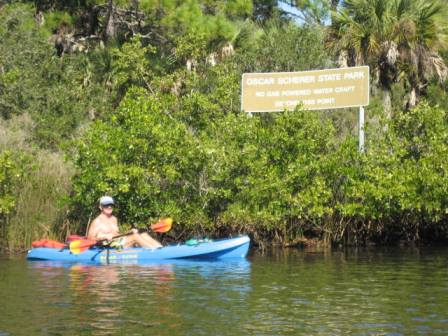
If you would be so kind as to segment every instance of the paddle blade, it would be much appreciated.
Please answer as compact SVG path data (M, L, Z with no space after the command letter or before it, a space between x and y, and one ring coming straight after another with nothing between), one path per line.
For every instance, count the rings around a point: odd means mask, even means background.
M158 222L151 225L151 230L153 230L155 232L162 233L167 232L171 229L173 221L172 218L165 218L158 221Z
M70 252L73 254L77 254L81 253L85 251L96 244L98 242L93 240L89 240L85 239L87 240L77 240L70 243L69 246Z

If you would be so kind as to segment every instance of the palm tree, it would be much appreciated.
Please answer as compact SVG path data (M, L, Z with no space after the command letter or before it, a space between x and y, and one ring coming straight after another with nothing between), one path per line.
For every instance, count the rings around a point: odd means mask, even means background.
M439 53L439 51L447 48L448 42L446 32L447 26L447 9L444 3L433 1L418 1L414 9L412 7L412 1L407 0L408 4L414 16L403 15L397 25L398 37L397 41L400 58L403 67L407 74L407 78L410 88L410 92L408 102L408 107L414 107L418 101L418 97L426 92L426 87L431 77L436 76L442 81L446 80L448 73L447 67Z
M383 92L383 104L387 116L391 117L391 85L403 78L409 88L408 107L415 105L431 77L436 75L443 81L447 75L447 67L437 52L447 47L446 30L446 5L436 0L347 0L342 3L339 11L332 13L332 24L329 31L329 45L339 53L339 58L341 66L369 65L373 76L374 82Z

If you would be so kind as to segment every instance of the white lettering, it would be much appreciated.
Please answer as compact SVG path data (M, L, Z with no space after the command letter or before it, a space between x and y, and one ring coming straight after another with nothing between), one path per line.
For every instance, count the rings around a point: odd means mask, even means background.
M248 78L246 83L248 84L246 85L270 85L274 84L274 78Z
M321 99L317 99L317 104L323 105L324 104L331 104L335 102L335 98L319 98Z
M307 89L305 90L288 90L282 91L282 96L306 96L311 95L311 90Z
M277 78L277 83L280 85L294 84L309 83L314 83L315 81L315 76L298 76L294 77L283 77Z
M333 88L321 88L319 89L314 89L313 92L315 94L328 94L333 92Z
M318 81L320 82L331 81L336 81L341 80L341 74L337 73L333 74L327 74L319 75Z
M315 103L316 103L314 99L307 99L309 100L304 100L302 101L304 105L315 105Z
M289 106L295 106L299 104L301 102L298 100L287 100L289 101L285 101L284 104L284 105Z
M336 87L335 89L335 93L341 93L354 92L355 90L355 86L348 86L344 87Z
M364 72L360 71L354 71L356 72L345 73L344 75L344 79L363 79L364 77Z

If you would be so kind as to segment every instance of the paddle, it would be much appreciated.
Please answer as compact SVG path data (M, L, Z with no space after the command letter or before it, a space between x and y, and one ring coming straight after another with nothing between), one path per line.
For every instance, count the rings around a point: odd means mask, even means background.
M87 240L79 240L71 242L69 245L70 252L73 254L77 254L81 253L85 251L91 247L99 243L107 240L108 239L98 240L91 240L85 239ZM171 229L172 225L172 218L164 218L153 224L149 227L153 232L163 233L167 232ZM127 236L132 234L132 232L126 233L114 236L112 239L115 239L120 237Z

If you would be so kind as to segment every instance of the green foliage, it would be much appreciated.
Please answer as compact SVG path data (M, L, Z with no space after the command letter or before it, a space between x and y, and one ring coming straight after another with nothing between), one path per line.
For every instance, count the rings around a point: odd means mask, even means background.
M22 251L29 247L32 241L42 237L61 238L70 230L69 224L66 220L67 208L66 201L71 189L71 178L73 174L73 166L68 162L64 161L62 153L55 153L37 148L30 139L33 123L29 116L21 115L6 121L0 120L0 158L0 177L0 196L2 207L0 215L0 249L6 248L10 251Z
M202 163L202 155L194 137L183 124L177 122L165 113L163 106L154 98L149 97L141 91L131 91L115 113L111 117L110 122L97 122L78 144L79 152L75 161L80 171L75 181L75 200L85 209L89 209L96 204L99 197L106 193L115 197L119 206L120 219L130 223L139 223L146 222L151 218L168 215L174 216L186 223L202 223L201 207L197 205L200 200L197 190L197 179Z
M139 34L133 37L132 37L129 42L124 43L121 47L112 49L111 53L112 59L112 77L114 80L114 87L120 97L126 92L127 88L133 85L144 87L149 90L151 89L149 84L153 76L150 68L150 64L147 56L156 52L155 48L149 45L145 46L142 45Z
M255 225L261 230L274 230L277 224L300 215L307 223L321 218L327 210L325 203L329 196L324 179L316 162L330 150L331 126L324 126L316 116L302 112L276 115L268 118L250 118L241 114L227 114L209 121L202 129L200 136L196 136L185 123L166 113L162 103L140 92L130 92L109 123L97 123L78 144L79 155L75 161L80 171L75 183L76 202L87 210L103 194L111 194L118 200L120 217L127 221L140 223L152 218L168 215L174 216L177 222L197 230L215 221L240 226ZM204 109L212 105L203 100Z
M36 123L34 131L34 140L42 146L49 148L58 148L63 140L71 137L78 127L86 120L89 115L101 115L110 105L102 99L109 96L107 88L93 78L89 65L92 59L86 58L79 55L68 55L62 59L56 58L54 49L34 23L33 11L30 7L22 5L6 5L0 12L0 57L2 61L0 75L0 115L4 118L10 118L15 115L29 114Z
M11 213L14 209L15 205L15 200L14 189L16 185L20 179L23 173L18 161L9 150L5 150L0 153L0 222L3 222L6 218L7 215Z
M215 134L210 138L214 140L214 149L208 149L214 154L211 160L212 168L209 173L215 184L214 190L225 197L213 201L223 211L218 217L221 223L238 224L245 227L251 226L259 232L281 230L285 235L287 228L295 233L304 231L307 226L315 223L329 211L327 206L330 195L328 187L325 182L319 162L331 151L330 141L332 134L331 126L322 122L316 115L298 111L299 112L253 117L229 115L214 125ZM288 227L288 223L293 225Z
M61 11L54 11L46 14L45 16L44 29L48 30L50 32L55 32L59 29L63 28L63 29L68 31L72 29L73 29L74 24L74 20L72 16L71 17L69 13Z
M179 32L197 35L195 34L206 36L208 40L231 40L236 31L234 26L223 14L213 15L215 16L205 14L202 10L199 2L195 0L188 0L171 12L162 22L172 28L174 34L178 34Z
M75 179L76 208L86 219L101 195L108 193L119 199L119 214L122 222L139 223L169 214L175 217L178 229L185 228L190 232L252 232L257 237L274 237L288 241L302 235L315 236L332 241L362 242L366 240L385 241L418 239L432 230L444 237L444 205L428 198L421 199L420 189L435 186L426 195L435 193L441 198L443 191L433 182L438 180L438 173L421 180L419 162L416 157L426 139L419 140L419 145L406 145L410 137L403 133L421 122L427 126L436 115L441 128L433 131L439 134L446 127L439 110L425 105L407 114L397 112L397 118L386 127L377 121L368 130L368 151L364 156L358 153L356 139L349 134L335 141L335 128L317 113L302 112L262 115L249 118L239 111L239 82L242 71L297 70L325 67L330 61L322 44L312 43L322 37L320 31L274 21L267 25L259 38L249 44L241 44L235 56L214 67L199 65L196 72L177 71L170 76L155 77L151 88L160 94L149 96L143 91L131 91L111 119L94 125L78 144L80 156L76 162L81 174ZM199 58L204 57L205 39L200 35L185 35L176 41L178 60L186 60L189 54ZM161 140L167 129L175 130L173 142ZM289 45L308 52L300 57L294 57ZM176 93L170 89L179 79L183 84ZM431 160L444 156L430 154ZM166 163L165 155L174 159ZM381 107L372 105L372 111Z
M225 13L231 18L247 17L251 15L253 10L253 2L249 0L233 0L229 1L225 1Z
M341 186L339 192L337 208L342 220L353 221L352 226L335 228L335 235L342 235L346 229L359 239L373 239L393 241L397 239L413 240L435 232L440 236L446 237L447 229L446 225L448 210L446 185L447 181L446 174L448 167L447 153L448 147L448 128L446 112L440 109L431 107L425 103L410 112L400 113L395 121L391 122L388 133L378 131L376 137L372 131L368 151L363 156L338 153L336 157L342 157L343 161L348 160L337 170Z
M292 23L285 23L277 19L274 19L266 23L263 33L258 35L256 44L246 44L242 47L243 51L239 54L238 61L242 66L243 72L296 71L331 67L331 62L327 51L324 46L320 41L324 38L323 31L316 27L311 28L307 26L302 27Z
M45 237L46 238L64 240L65 236L72 230L66 218L68 209L67 200L71 190L71 178L73 174L73 166L69 163L65 162L61 153L53 153L43 150L36 150L31 152L25 152L27 159L22 165L23 171L22 177L14 192L16 200L14 212L8 219L7 246L10 251L22 251L28 248L32 241Z
M446 57L442 6L436 1L374 0L326 1L286 1L303 15L301 23L283 17L276 1L144 0L136 1L114 0L120 34L104 46L100 41L104 12L91 23L87 18L96 5L104 6L104 1L63 1L43 0L35 2L36 7L16 2L0 8L0 121L10 126L0 127L0 210L3 244L18 250L42 235L61 239L69 231L83 232L89 219L96 213L98 198L107 193L118 201L118 213L121 223L142 225L163 216L173 216L176 222L174 233L181 235L250 232L257 241L274 239L289 242L301 237L317 237L330 242L345 241L349 243L448 238L447 215L447 117L446 84L441 84L447 71L440 54ZM248 116L240 110L240 81L243 72L296 71L334 67L336 51L347 51L348 64L369 63L374 79L371 104L366 108L368 119L366 153L360 154L357 149L355 108L333 112L293 112ZM49 35L55 31L75 34L61 37L92 41L81 54L66 50L61 57L57 56ZM381 118L385 113L375 84L389 92L394 112L385 123ZM403 113L404 102L414 90L415 95L428 96L428 102ZM46 23L38 28L34 15L42 10ZM329 9L335 11L331 28L324 27ZM61 159L60 148L65 148L69 163ZM327 50L324 40L330 40L335 50ZM430 79L437 74L441 82Z
M433 106L437 105L442 109L446 111L448 111L448 81L447 81L442 85L441 86L439 82L433 81L428 87L428 102ZM448 63L448 59L445 61L447 65Z
M13 215L16 208L17 200L17 195L16 191L18 186L19 185L24 174L24 171L22 167L24 160L23 154L16 152L14 153L9 150L2 149L0 153L0 249L5 246L8 241L7 237L9 228L9 220Z
M384 0L349 0L343 2L339 10L333 12L333 22L329 30L328 43L334 50L338 52L341 59L350 66L357 65L369 65L375 82L382 89L390 92L394 83L401 81L405 82L408 95L406 102L409 108L414 107L419 97L426 95L425 88L433 77L437 77L443 81L447 75L447 67L439 53L447 49L448 43L446 32L447 28L446 14L448 9L446 3L435 0L417 0L413 1L403 0L388 1ZM390 107L385 103L385 113L390 114Z

